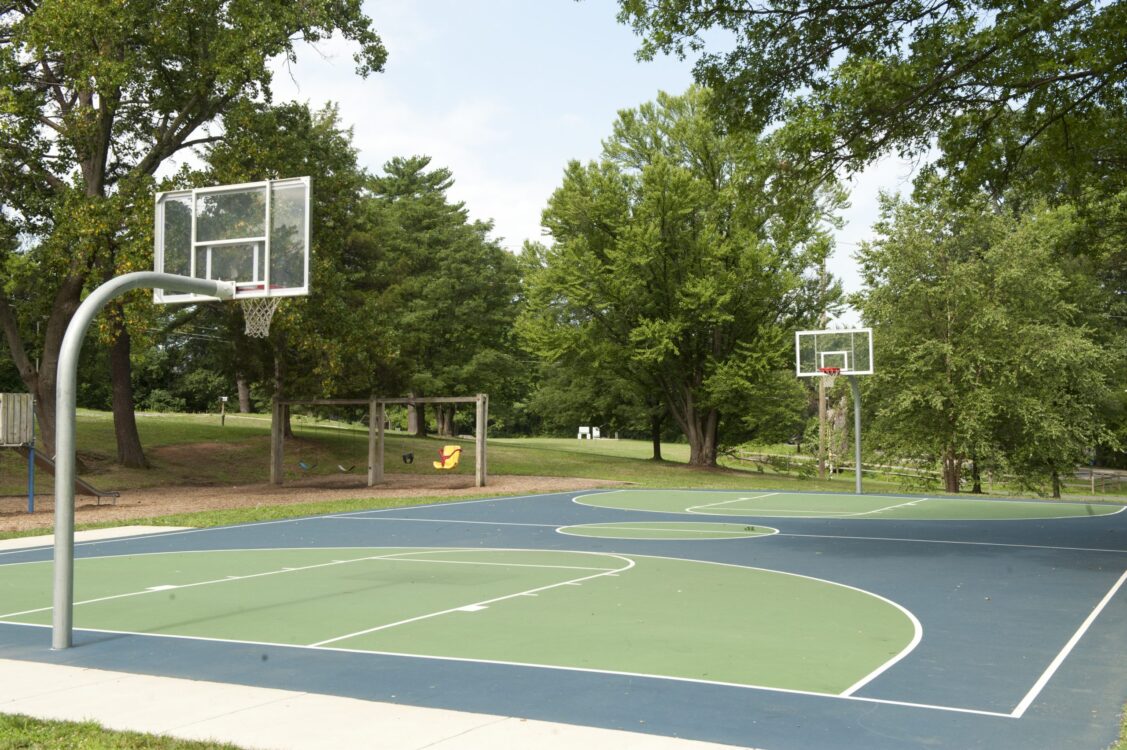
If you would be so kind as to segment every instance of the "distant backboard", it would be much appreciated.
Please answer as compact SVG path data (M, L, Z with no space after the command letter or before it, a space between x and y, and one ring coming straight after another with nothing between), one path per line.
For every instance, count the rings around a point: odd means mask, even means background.
M156 197L155 226L155 271L204 279L236 282L235 299L307 295L309 290L310 229L310 178L296 178L159 193ZM157 288L153 294L156 303L177 303L213 300L203 295L166 292Z
M796 374L800 377L822 376L824 368L838 368L843 375L868 375L873 373L872 328L857 329L802 331L796 332Z

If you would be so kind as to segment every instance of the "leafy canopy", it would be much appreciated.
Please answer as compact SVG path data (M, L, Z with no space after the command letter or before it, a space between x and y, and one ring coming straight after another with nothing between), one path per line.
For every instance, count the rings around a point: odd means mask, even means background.
M840 164L855 170L883 153L924 154L937 143L950 174L971 170L972 184L1009 178L1033 145L1046 145L1076 173L1095 169L1123 184L1125 93L1127 89L1127 5L1093 0L897 0L860 4L829 0L621 0L619 18L643 37L639 57L651 58L658 53L699 54L695 69L697 80L718 92L715 103L729 123L757 130L770 123L788 121L792 150L812 159L828 175Z
M1086 322L1102 304L1098 295L1076 294L1086 276L1077 273L1067 249L1080 229L1072 207L1050 208L1042 205L1019 217L1000 209L980 193L972 203L956 201L949 187L932 182L923 200L884 199L875 242L863 244L858 256L867 288L853 300L876 331L878 372L868 380L866 402L875 412L871 443L893 455L944 465L948 490L957 491L961 465L972 460L981 466L1017 471L1034 483L1077 464L1095 444L1115 442L1107 426L1105 408L1111 395L1114 352Z

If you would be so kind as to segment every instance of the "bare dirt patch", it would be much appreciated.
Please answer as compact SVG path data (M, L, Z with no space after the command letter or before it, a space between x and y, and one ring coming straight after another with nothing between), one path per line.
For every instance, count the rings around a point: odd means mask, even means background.
M560 477L518 476L489 476L487 488L475 488L473 477L461 476L442 477L386 474L384 483L368 488L358 476L324 476L291 480L281 487L269 484L252 484L236 486L181 486L124 490L114 504L110 499L102 499L100 506L94 498L80 496L76 498L75 521L77 525L110 521L136 521L165 515L222 509L288 505L323 501L372 498L447 497L541 493L623 485L623 483L604 480ZM53 495L36 496L34 513L28 514L26 496L0 496L0 532L53 527Z

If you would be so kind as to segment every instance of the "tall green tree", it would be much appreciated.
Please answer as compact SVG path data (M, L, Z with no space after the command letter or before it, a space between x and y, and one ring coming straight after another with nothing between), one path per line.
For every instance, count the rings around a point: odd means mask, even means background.
M373 264L369 272L369 282L379 293L372 299L377 317L388 324L383 338L393 346L382 387L418 395L468 395L488 391L496 402L513 401L522 384L520 354L511 338L520 290L520 269L515 258L490 237L491 223L471 220L463 203L450 201L447 192L453 184L453 175L447 168L431 168L429 156L391 159L371 182L367 208ZM452 410L438 408L439 432L452 430Z
M55 372L62 335L85 290L123 271L151 267L143 251L145 234L130 229L130 218L143 214L151 200L152 176L171 155L214 138L200 130L238 101L269 96L270 62L279 57L294 59L298 41L319 41L337 33L357 43L357 70L362 76L381 69L387 53L356 0L318 0L297 4L281 0L259 0L249 3L226 0L162 0L158 2L105 3L94 0L44 0L7 5L0 12L0 77L5 89L0 101L0 187L4 196L0 256L8 281L0 292L0 323L22 381L35 396L44 444L53 445ZM114 360L128 368L128 340L115 353ZM115 414L132 406L115 401ZM37 348L40 355L38 365L29 353ZM37 336L34 323L44 322Z
M941 466L946 491L958 493L965 468L1010 469L1037 485L1052 481L1054 494L1059 496L1059 479L1097 445L1114 440L1102 415L1110 397L1114 355L1086 323L1100 299L1075 295L1074 286L1085 278L1074 273L1068 248L1077 230L1072 209L1044 207L1016 217L981 193L973 202L958 201L948 186L934 181L916 202L884 197L876 241L864 244L858 254L866 289L853 300L874 330L878 372L867 380L866 401L875 412L872 444L891 455Z
M570 163L542 218L554 241L526 282L527 305L519 327L530 347L548 361L582 362L585 354L611 345L619 355L608 366L642 390L658 391L690 446L690 464L715 466L720 435L737 424L759 386L769 381L771 371L785 369L793 329L822 306L807 272L817 267L829 250L824 219L835 195L794 191L769 143L751 135L723 133L710 114L711 92L695 87L682 96L660 94L656 102L620 112L600 163Z

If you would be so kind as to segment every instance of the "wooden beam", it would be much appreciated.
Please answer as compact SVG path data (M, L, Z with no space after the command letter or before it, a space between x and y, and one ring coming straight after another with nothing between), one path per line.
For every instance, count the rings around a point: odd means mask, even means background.
M479 400L477 395L473 397L409 397L387 398L374 397L375 401L387 404L405 405L410 404L459 403L475 403ZM287 406L300 405L369 405L372 400L348 399L303 399L299 400L285 400L280 403Z
M431 404L454 403L476 403L479 397L475 396L473 397L427 397L405 398L380 398L379 401L385 404L398 404L402 405L413 404Z
M285 406L302 405L369 405L370 400L344 399L311 399L307 400L287 400L279 402Z

